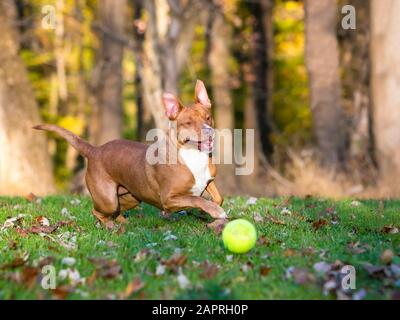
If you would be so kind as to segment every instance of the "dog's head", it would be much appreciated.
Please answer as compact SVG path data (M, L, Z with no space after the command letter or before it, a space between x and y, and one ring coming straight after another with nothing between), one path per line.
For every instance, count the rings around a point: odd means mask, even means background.
M170 120L175 122L176 131L176 135L179 147L188 148L194 148L206 152L211 153L213 149L214 136L213 121L211 111L211 103L203 82L199 80L197 80L195 88L195 102L192 104L187 106L183 106L177 97L170 93L165 93L163 96L163 101L166 115Z

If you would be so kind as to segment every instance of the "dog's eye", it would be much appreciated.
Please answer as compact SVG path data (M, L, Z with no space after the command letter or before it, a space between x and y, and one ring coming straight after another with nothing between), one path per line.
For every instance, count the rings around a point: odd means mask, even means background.
M206 118L206 121L210 121L211 118L209 114Z
M190 121L189 121L185 122L186 127L187 126L189 126L193 123Z

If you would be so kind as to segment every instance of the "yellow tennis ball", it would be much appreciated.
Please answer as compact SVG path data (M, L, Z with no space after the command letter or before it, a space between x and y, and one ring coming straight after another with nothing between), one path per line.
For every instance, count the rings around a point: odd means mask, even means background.
M246 220L242 219L238 219L228 223L224 228L222 235L223 242L226 248L230 251L234 253L245 253L252 249L256 243L257 237L257 233L255 228L252 223Z

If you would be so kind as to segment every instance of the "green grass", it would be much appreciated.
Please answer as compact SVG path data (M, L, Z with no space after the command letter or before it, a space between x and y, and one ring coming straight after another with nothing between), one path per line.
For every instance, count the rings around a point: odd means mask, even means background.
M400 282L386 277L371 277L363 267L365 263L381 265L380 256L385 249L391 249L394 253L393 264L399 264L400 235L382 232L383 227L393 225L399 227L400 201L363 201L356 207L351 199L339 201L310 198L272 199L260 198L255 205L248 205L243 197L227 199L224 205L231 218L245 218L254 222L253 216L256 212L264 218L263 222L255 222L259 237L266 239L247 254L233 255L224 248L220 237L206 227L206 222L197 215L174 214L170 219L160 217L158 210L146 205L127 213L128 221L124 232L112 231L97 227L91 212L91 203L89 197L51 196L42 199L41 203L30 202L22 198L0 198L0 229L8 217L13 217L20 213L28 215L18 223L23 230L34 225L36 216L46 216L52 225L61 220L69 220L60 213L64 207L75 217L75 225L64 225L50 234L54 239L68 231L76 236L77 250L69 250L58 243L38 234L21 235L14 226L0 231L0 299L54 299L54 291L42 289L40 282L40 272L32 283L23 278L25 268L35 266L42 257L53 257L53 264L57 271L68 268L60 262L65 256L77 259L74 267L87 282L72 287L67 281L57 278L57 287L69 289L68 299L89 299L120 298L129 282L139 277L144 284L143 288L132 294L128 298L164 299L334 299L335 294L323 295L324 277L317 275L313 269L314 263L322 261L332 263L337 260L355 267L357 274L355 291L366 289L366 299L390 299ZM160 275L155 275L156 267L172 256L178 250L188 258L181 270L191 283L190 287L181 288L177 282L178 268L173 266ZM98 276L89 280L96 267L89 258L115 259L121 267L121 274L111 280ZM306 268L315 279L300 285L284 276L290 266ZM206 259L210 264L219 266L218 272L206 279L202 276ZM6 265L29 252L29 258L25 265L12 268ZM357 242L366 249L363 253L349 252L348 244ZM318 220L324 215L328 223L316 231L311 223ZM339 222L334 225L324 213L335 210ZM143 259L135 259L137 253L146 248L150 251ZM168 231L176 236L177 240L164 240ZM267 275L260 275L260 268L272 268ZM72 199L81 199L81 204L71 204ZM291 213L281 212L285 206ZM286 223L278 225L277 220ZM267 215L275 217L272 221Z

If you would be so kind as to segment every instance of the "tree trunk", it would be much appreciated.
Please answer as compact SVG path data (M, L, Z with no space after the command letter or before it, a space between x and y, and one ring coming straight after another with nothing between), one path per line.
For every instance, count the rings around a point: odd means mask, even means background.
M369 46L370 40L370 5L369 1L361 0L339 0L339 9L345 5L351 5L355 7L357 17L356 24L357 30L351 29L338 28L338 33L340 49L340 65L342 72L342 104L347 118L348 148L347 152L351 168L360 181L365 181L371 175L366 173L366 169L375 170L375 165L373 155L372 114L372 105L370 91L370 77L371 63Z
M394 0L371 0L371 56L372 62L371 79L373 103L374 107L373 120L374 133L375 137L376 156L381 175L384 181L393 182L397 186L397 182L400 171L400 98L399 89L400 91L400 43L399 39L400 31L400 1Z
M310 100L313 119L314 129L321 160L323 165L337 167L344 163L345 149L346 144L345 137L343 112L341 106L341 87L339 75L339 61L338 42L336 36L336 27L337 9L336 0L326 0L312 1L308 0L305 2L306 22L306 61L308 70L311 102Z
M230 52L230 39L232 35L231 29L228 23L225 19L223 8L217 6L210 14L210 21L208 62L211 75L212 97L212 101L215 117L215 127L220 130L229 129L233 135L234 123L234 111L230 88L231 76L229 68ZM216 146L222 164L218 166L218 179L222 193L232 193L236 188L234 164L224 163L224 157L233 158L233 139L229 139L229 135L225 135L228 141L222 140L222 143Z
M99 0L99 11L100 25L108 32L102 32L100 38L100 47L98 61L94 75L96 97L96 103L91 125L91 140L95 145L99 145L114 139L119 139L122 135L123 113L122 102L123 77L122 73L123 45L111 37L111 34L123 35L124 29L126 6L126 0Z
M13 3L9 1L1 1L0 6L0 33L2 37L0 44L0 150L0 195L25 195L31 192L40 195L51 193L55 191L52 173L52 164L47 149L45 134L32 131L32 126L41 123L37 105L35 100L24 64L18 55L18 38L17 33L12 26L12 20L8 13Z
M201 12L202 1L160 0L146 0L143 5L148 14L148 21L145 36L141 70L142 70L143 100L145 107L151 111L156 127L164 130L168 130L168 122L165 116L162 104L162 95L165 91L178 94L178 80L189 55L196 24L200 21L203 16Z
M250 11L253 17L252 51L252 69L253 67L252 91L254 96L253 100L255 105L257 127L257 131L260 141L261 148L263 156L268 159L273 152L273 148L270 137L271 133L271 126L269 117L269 113L272 91L270 86L272 82L271 78L272 60L271 54L272 50L268 46L272 41L268 38L272 36L272 30L267 28L272 28L272 4L270 0L263 0L249 2Z

